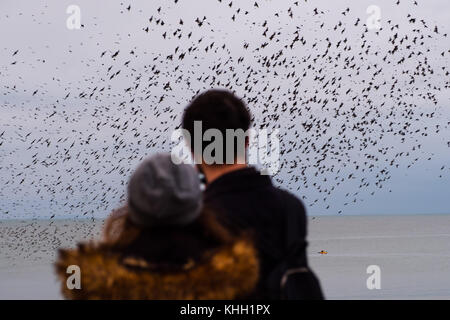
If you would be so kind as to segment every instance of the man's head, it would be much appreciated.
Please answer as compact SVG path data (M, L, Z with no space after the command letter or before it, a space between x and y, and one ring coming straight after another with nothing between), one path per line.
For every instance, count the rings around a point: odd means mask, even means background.
M215 89L207 91L195 97L185 110L182 121L182 127L190 133L190 147L195 157L202 160L202 168L204 168L205 164L209 167L216 167L222 164L236 164L238 156L242 154L248 144L248 138L246 135L244 140L237 137L240 133L247 133L251 123L251 115L244 102L232 93L228 91ZM210 129L216 130L212 132L220 133L223 139L221 142L221 161L211 163L204 159L203 155L211 151L211 144L215 139L215 134L213 134L210 141L204 141L204 136L202 135ZM195 139L200 139L201 143L201 150L195 150ZM194 128L201 123L201 137L197 137L198 133ZM213 158L218 159L217 154L213 151ZM231 129L236 135L230 135ZM232 163L229 162L231 157Z

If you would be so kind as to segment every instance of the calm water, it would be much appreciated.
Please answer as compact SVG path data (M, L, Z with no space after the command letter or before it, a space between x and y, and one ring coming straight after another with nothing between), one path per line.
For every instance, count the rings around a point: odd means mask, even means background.
M450 299L450 215L417 215L415 216L322 216L309 218L309 244L308 251L310 264L319 277L327 298L336 299ZM95 221L85 220L28 221L0 221L0 298L51 299L60 299L59 290L51 265L55 257L56 249L60 247L72 247L78 242L98 237L103 224L102 220ZM370 276L366 271L369 265L377 265L380 269L381 289L368 290L365 281ZM328 254L319 254L323 249Z

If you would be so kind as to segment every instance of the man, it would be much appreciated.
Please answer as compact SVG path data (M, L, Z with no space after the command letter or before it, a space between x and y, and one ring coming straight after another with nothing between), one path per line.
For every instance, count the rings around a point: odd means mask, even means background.
M323 299L318 280L308 268L306 253L306 216L304 207L301 201L288 192L275 187L268 176L262 175L253 167L247 165L241 151L248 148L248 139L227 138L227 129L246 131L250 128L251 116L244 103L232 93L224 90L209 90L195 98L185 110L182 121L182 126L190 135L190 146L199 169L205 176L207 185L204 194L204 203L219 213L219 220L234 232L251 232L254 236L258 247L260 262L260 279L255 298L280 298L284 295L290 298ZM213 141L204 141L203 133L210 129L217 130L222 134L222 149L216 150L212 157L215 162L205 158L206 147ZM232 161L227 161L231 151L233 155ZM200 123L202 132L197 132ZM195 143L201 139L201 146Z

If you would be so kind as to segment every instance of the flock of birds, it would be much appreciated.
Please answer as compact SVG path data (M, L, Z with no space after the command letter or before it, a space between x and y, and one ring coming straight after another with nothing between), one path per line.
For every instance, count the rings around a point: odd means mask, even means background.
M84 69L73 83L49 74L48 79L30 90L27 86L27 74L16 75L19 80L13 83L7 79L19 65L33 72L50 60L42 58L49 52L36 52L31 48L7 48L8 55L0 60L1 113L7 116L0 120L0 200L7 205L0 209L0 217L38 217L45 211L51 219L62 216L95 218L104 216L124 201L127 182L132 171L144 157L158 151L171 151L170 133L179 127L181 111L194 96L206 89L220 87L235 91L248 105L254 116L254 126L258 129L280 129L281 167L273 181L301 196L309 208L320 205L320 210L334 210L334 196L349 186L354 190L345 194L345 205L351 205L382 188L390 178L393 170L402 166L408 167L434 157L422 151L427 136L439 137L449 130L450 122L443 122L440 114L447 111L439 97L448 92L450 84L448 65L448 36L442 29L423 20L418 9L406 14L401 21L384 20L380 29L370 31L365 24L365 17L354 15L351 8L344 8L337 13L302 0L279 4L279 11L263 11L267 3L259 0L241 7L237 1L215 0L220 19L200 14L192 20L178 7L183 1L173 0L151 12L121 3L120 14L141 23L139 28L130 31L125 25L123 34L116 34L116 47L102 47L101 38L95 56L82 58ZM120 44L143 36L156 45L149 49L137 40L130 49ZM80 32L88 32L94 25L84 21ZM70 56L78 48L69 46L66 53ZM450 168L443 162L442 177ZM448 135L441 143L450 148ZM408 8L418 6L417 2L409 1ZM26 100L15 99L20 94L26 94ZM55 87L61 93L53 99ZM392 4L401 7L405 0ZM240 34L230 30L246 30Z

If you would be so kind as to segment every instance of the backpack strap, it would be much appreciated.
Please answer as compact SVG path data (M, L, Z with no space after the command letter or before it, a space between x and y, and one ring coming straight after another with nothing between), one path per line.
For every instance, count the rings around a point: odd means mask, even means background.
M290 275L296 274L299 273L308 273L309 271L310 270L306 267L302 267L298 268L294 268L286 270L282 277L280 281L280 286L281 290L283 290L285 286Z

